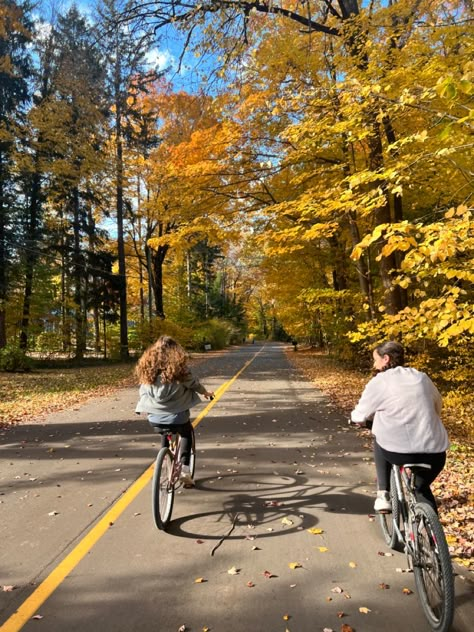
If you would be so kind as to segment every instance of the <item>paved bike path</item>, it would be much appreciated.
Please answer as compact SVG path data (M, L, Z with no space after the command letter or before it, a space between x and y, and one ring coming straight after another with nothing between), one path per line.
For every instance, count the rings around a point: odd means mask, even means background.
M325 629L340 630L344 623L357 632L429 631L415 594L406 594L405 588L415 591L412 574L396 572L406 566L403 554L388 555L376 521L371 516L375 487L373 462L364 442L312 384L301 377L287 362L282 345L241 346L223 354L210 355L196 370L208 388L228 387L197 428L197 487L177 494L169 533L158 532L152 524L149 483L136 497L75 566L44 603L38 597L38 619L29 618L21 629L48 631L177 632L183 625L187 631L236 632L311 632ZM114 503L150 465L158 445L146 422L133 414L137 389L125 389L112 398L95 399L77 410L51 415L44 423L27 425L4 434L0 446L0 539L0 585L17 587L0 595L0 631L6 629L10 617L38 587L67 555L72 555ZM467 632L473 615L471 584L457 577L457 607L454 632ZM234 382L228 383L249 360L249 364Z

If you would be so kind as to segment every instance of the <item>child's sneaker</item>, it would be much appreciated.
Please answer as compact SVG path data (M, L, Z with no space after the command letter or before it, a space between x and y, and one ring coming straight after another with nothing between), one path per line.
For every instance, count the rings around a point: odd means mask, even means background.
M384 490L378 490L377 493L377 497L374 504L374 509L376 512L387 513L392 512L392 506L389 492Z
M181 470L180 479L179 479L184 488L191 488L195 486L195 484L191 474L189 465L182 465Z

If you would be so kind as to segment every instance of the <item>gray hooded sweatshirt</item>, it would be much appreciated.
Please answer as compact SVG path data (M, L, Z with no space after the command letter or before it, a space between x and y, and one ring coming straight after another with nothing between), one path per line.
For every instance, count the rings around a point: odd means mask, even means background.
M178 414L189 410L192 407L200 403L201 399L197 393L204 394L206 391L205 387L189 372L186 378L180 382L176 382L163 384L158 376L154 384L141 384L139 390L139 400L136 407L135 412L140 413L148 413L150 421L162 423L182 423L184 417Z

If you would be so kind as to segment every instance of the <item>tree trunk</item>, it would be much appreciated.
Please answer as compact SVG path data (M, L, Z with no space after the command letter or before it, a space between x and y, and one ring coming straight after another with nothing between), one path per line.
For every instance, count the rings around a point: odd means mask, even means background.
M20 348L26 350L28 346L28 335L30 318L31 300L33 289L33 283L35 267L38 259L37 249L38 247L38 227L41 202L40 198L41 190L41 178L38 151L35 156L35 165L31 190L31 198L29 208L29 222L26 240L25 282L20 336L19 341Z
M382 256L380 263L380 271L381 281L385 291L385 302L387 314L397 314L402 308L402 299L399 285L393 285L393 278L397 271L397 260L393 253L387 256ZM368 114L368 119L371 124L371 133L369 137L369 168L375 173L379 173L383 170L384 164L383 150L380 126L376 119L377 113L370 110ZM375 217L376 225L385 224L390 224L392 221L389 197L386 183L381 183L380 187L384 193L385 202L379 206L375 213ZM381 250L385 242L382 238L377 243L379 251Z
M6 258L5 237L6 239L5 226L5 221L6 211L5 207L6 203L4 196L4 189L3 180L4 176L3 171L3 155L0 147L0 349L4 348L7 344L6 333L6 297L7 291Z
M153 290L155 301L155 306L156 316L162 319L165 319L163 296L163 263L170 246L159 246L158 249L151 252L152 268L152 274Z
M402 196L397 192L393 197L393 217L395 222L402 222L404 217L403 210L403 203ZM389 144L394 144L396 141L396 135L390 119L386 114L383 119L383 123L386 137ZM408 294L407 290L399 286L401 305L402 310L408 305ZM403 260L403 253L397 252L395 255L397 269L400 269L401 263Z
M124 234L124 230L123 175L123 147L122 112L122 99L120 91L121 81L121 64L119 48L117 45L116 55L115 78L115 95L116 117L115 132L116 130L116 198L117 232L118 266L120 283L119 288L120 322L120 356L123 361L129 357L128 342L127 292Z
M85 348L85 329L83 305L84 301L83 297L84 295L83 281L84 277L83 262L81 255L80 232L80 204L78 187L74 187L72 203L73 205L73 217L74 249L73 247L74 259L74 280L75 286L74 291L75 313L75 359L82 360L84 356Z

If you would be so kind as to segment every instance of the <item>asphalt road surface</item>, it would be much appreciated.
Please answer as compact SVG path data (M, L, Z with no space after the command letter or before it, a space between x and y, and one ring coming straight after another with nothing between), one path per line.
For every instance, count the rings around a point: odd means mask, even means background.
M150 475L159 440L144 418L133 414L138 389L126 389L109 398L96 398L80 408L51 415L45 420L12 429L0 435L0 632L75 632L297 632L340 631L345 623L357 632L430 632L415 593L413 575L406 572L405 555L388 550L372 512L375 489L375 473L367 438L347 426L345 417L310 383L288 364L282 344L236 346L225 353L212 353L194 370L208 388L219 392L212 405L195 408L197 447L196 488L177 493L169 532L157 531L152 521ZM474 616L472 581L457 573L455 632L472 631Z

